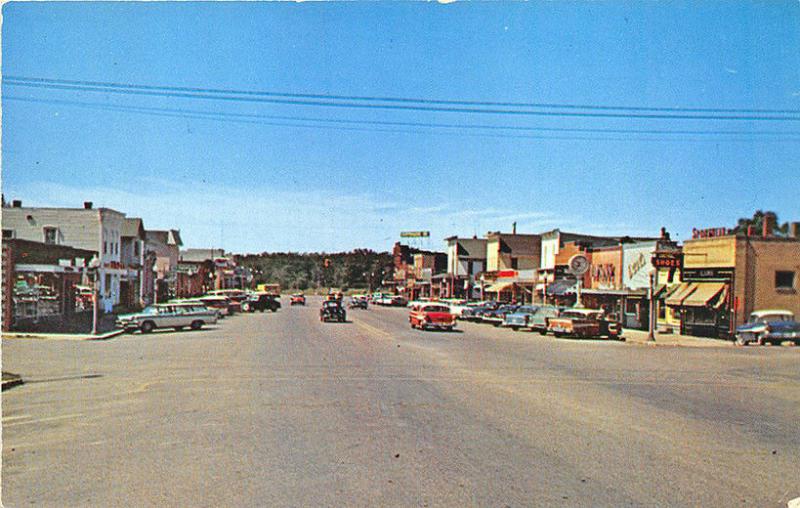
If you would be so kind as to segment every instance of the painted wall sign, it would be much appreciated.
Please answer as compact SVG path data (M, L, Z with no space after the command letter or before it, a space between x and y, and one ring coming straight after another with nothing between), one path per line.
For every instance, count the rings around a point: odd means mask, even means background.
M656 242L641 243L627 244L623 246L623 263L622 284L624 288L633 289L643 289L649 287L650 281L650 274L653 268L650 262L656 248Z
M407 231L405 232L401 232L400 235L403 238L426 238L430 236L430 231Z

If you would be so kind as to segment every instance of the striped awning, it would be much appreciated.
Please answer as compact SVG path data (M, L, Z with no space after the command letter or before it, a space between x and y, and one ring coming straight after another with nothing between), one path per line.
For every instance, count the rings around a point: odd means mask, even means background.
M689 282L683 283L675 290L670 294L665 303L670 306L682 306L684 299L691 295L695 291L697 287L697 283Z
M696 289L684 299L681 305L683 306L702 307L707 305L722 293L725 288L725 284L718 282L703 282L699 283L696 283Z
M486 287L484 291L490 292L497 293L510 290L514 284L513 282L498 282Z

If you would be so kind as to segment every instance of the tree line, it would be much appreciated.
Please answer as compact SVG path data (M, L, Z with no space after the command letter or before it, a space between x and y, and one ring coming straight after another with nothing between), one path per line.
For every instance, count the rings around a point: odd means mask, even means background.
M382 280L391 277L392 269L392 256L386 252L376 252L369 249L356 249L348 252L328 253L305 253L283 252L240 255L235 258L238 265L247 267L253 272L255 283L279 283L282 289L308 290L322 288L338 288L342 290L357 289L369 290L380 286Z

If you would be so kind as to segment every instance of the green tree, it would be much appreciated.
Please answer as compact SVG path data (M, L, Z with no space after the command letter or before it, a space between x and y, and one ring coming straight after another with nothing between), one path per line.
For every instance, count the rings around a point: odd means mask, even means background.
M765 219L769 217L772 217L772 222L775 226L773 233L777 236L788 236L789 228L789 223L787 222L780 224L777 213L769 211L756 210L751 218L741 218L737 221L737 225L734 229L734 233L740 234L738 233L746 234L750 226L760 232L762 230Z

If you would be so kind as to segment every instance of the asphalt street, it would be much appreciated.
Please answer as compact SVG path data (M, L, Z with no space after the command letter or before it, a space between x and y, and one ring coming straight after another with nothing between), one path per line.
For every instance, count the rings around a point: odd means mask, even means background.
M276 313L233 316L203 330L126 335L107 341L3 340L3 370L21 374L27 383L2 393L3 440L2 499L5 506L478 506L782 506L800 495L800 348L714 348L652 347L615 342L567 340L461 322L456 333L411 330L405 309L377 308L349 311L349 323L319 323L319 299L310 298L308 307L284 307Z

